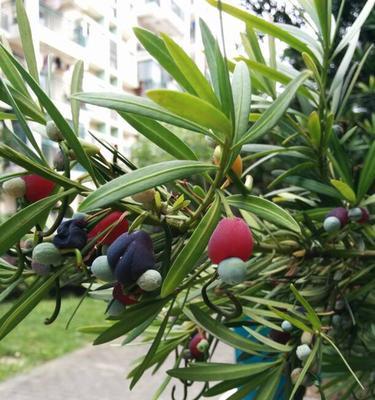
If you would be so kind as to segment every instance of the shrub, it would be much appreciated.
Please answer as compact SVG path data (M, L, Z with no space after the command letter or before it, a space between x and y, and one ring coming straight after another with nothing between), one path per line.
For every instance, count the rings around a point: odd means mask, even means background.
M158 367L169 354L175 354L175 364L166 378L179 378L187 391L190 382L203 382L202 397L217 394L239 387L234 400L255 391L260 399L274 399L283 376L286 384L281 388L286 399L302 393L301 385L315 384L326 399L340 391L343 398L369 398L374 389L374 255L375 232L372 224L374 207L375 145L368 133L345 118L349 98L361 69L372 48L367 49L361 63L350 65L360 30L375 2L369 0L355 22L334 45L340 21L331 16L330 1L308 3L303 14L312 26L311 32L286 25L276 25L223 2L220 9L247 23L243 39L248 55L226 61L215 38L202 20L201 28L210 76L208 81L181 47L166 35L159 36L139 28L134 29L138 40L180 85L181 91L159 89L149 91L146 98L118 94L74 93L80 86L76 79L71 98L74 125L70 126L39 85L33 68L25 69L2 45L0 63L7 80L1 80L1 100L9 104L31 143L32 149L15 139L16 147L0 144L0 156L55 184L52 193L31 203L19 198L19 211L0 225L0 254L7 253L17 259L17 267L2 261L0 272L3 298L31 275L35 279L1 319L0 339L9 334L51 289L73 282L88 286L90 291L108 302L108 322L84 331L99 333L94 343L99 345L124 336L127 344L142 335L152 346L129 374L132 388L147 369ZM91 151L77 138L80 101L117 111L131 126L175 159L138 168L114 148L106 144L114 161L105 160L100 151ZM80 238L92 231L83 247L59 248L62 261L51 267L42 278L32 268L32 250L55 235L72 201L82 195L77 222L66 224L60 234L75 226ZM51 169L28 127L29 119L43 125L52 119L63 140L57 142L63 155L64 172ZM267 64L257 41L255 29L282 42L299 52L307 68L301 72L273 60ZM174 133L171 127L185 128L192 135L204 135L221 151L212 163L199 160L193 150ZM211 363L218 340L240 351L239 361L250 360L249 365ZM102 282L94 276L89 266L99 257L106 279L116 275L121 282ZM29 36L22 34L28 65L35 65ZM77 181L70 178L70 172L77 162L85 169ZM344 55L337 71L329 71L331 59ZM231 224L230 229L223 229L227 220L238 223L246 237ZM60 300L56 289L56 308L48 323L58 316ZM231 169L234 162L241 166L242 175ZM117 240L105 244L115 229ZM359 130L354 146L346 146ZM54 216L54 223L45 222L48 213ZM31 246L24 246L24 238L32 238ZM206 248L213 234L209 259ZM103 224L114 211L118 217ZM7 182L12 176L2 176L1 181ZM220 269L209 260L219 260ZM78 62L75 77L83 65ZM37 103L26 88L36 94ZM208 0L215 7L220 2ZM227 268L241 268L230 273ZM118 232L119 223L125 232ZM235 328L242 328L242 337Z

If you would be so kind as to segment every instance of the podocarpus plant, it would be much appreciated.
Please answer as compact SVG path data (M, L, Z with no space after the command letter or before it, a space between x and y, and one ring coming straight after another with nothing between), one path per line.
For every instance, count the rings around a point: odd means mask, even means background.
M153 398L157 399L174 377L181 381L187 399L189 386L196 381L202 382L201 396L213 396L238 387L230 399L241 399L256 391L256 399L302 398L305 385L316 384L323 398L372 398L374 394L374 359L375 319L374 311L375 231L371 225L374 208L375 144L360 128L345 120L346 105L371 46L360 63L351 63L362 25L374 6L374 0L369 0L352 26L337 40L340 16L331 16L331 1L300 2L309 30L273 24L225 3L209 0L211 4L247 23L242 39L247 55L228 61L204 21L200 24L210 76L208 81L181 47L168 37L137 28L134 32L142 45L180 85L180 90L150 90L146 98L110 93L80 93L83 65L78 61L73 72L71 104L73 125L69 124L40 86L27 19L21 1L17 1L18 22L28 68L24 68L3 44L0 48L2 74L0 97L13 111L1 117L18 120L32 147L26 146L7 126L3 132L10 144L0 144L0 156L24 168L26 172L1 177L5 190L18 196L18 211L0 226L0 254L8 254L18 261L14 265L1 260L1 301L26 280L27 288L0 319L0 339L9 334L52 288L73 283L87 287L86 294L108 302L108 320L82 330L97 333L96 345L122 337L124 345L142 336L151 346L129 375L132 388L149 368L156 371L169 355L175 356L175 364ZM80 101L116 110L123 119L177 160L138 168L107 142L97 139L98 144L114 155L112 162L77 138ZM205 135L217 150L212 164L198 160L192 150L173 133L173 127L183 127L195 135ZM49 137L57 141L60 151L59 172L49 166L29 127L29 121L48 126ZM24 198L24 180L10 180L26 174L43 177L54 183L53 193L32 203ZM307 70L299 71L277 61L275 39L301 52ZM238 365L210 362L219 341L241 352ZM255 32L270 35L270 61L266 62ZM79 213L64 220L71 202L80 195ZM256 167L274 162L270 176L259 178ZM46 322L51 323L59 315L60 291L56 290L56 308ZM76 181L71 179L71 171L78 162L85 170ZM343 58L337 71L330 71L330 62L337 57ZM357 134L356 148L346 146L347 139Z

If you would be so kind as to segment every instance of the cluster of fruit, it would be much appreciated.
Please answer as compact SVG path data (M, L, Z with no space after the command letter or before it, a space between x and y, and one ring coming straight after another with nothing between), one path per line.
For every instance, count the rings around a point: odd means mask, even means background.
M330 211L326 216L323 223L323 227L325 231L330 233L338 231L348 224L349 221L358 222L356 223L362 224L366 223L369 219L369 213L367 209L362 207L356 207L349 210L343 207L337 207Z

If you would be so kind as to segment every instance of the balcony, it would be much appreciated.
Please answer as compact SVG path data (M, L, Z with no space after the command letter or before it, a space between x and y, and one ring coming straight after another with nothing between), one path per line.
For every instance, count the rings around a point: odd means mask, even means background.
M107 13L107 8L105 2L93 0L61 0L61 4L59 8L60 10L79 9L84 13L90 16L97 21L104 17Z
M41 47L47 50L52 50L56 54L63 56L66 59L84 59L99 69L106 68L109 50L108 38L106 36L103 27L93 20L86 16L84 16L74 19L67 18L61 11L57 11L49 7L46 2L40 2L39 14L40 22L40 29Z
M145 28L155 32L164 32L172 36L176 36L183 35L186 29L186 16L183 9L180 5L181 3L186 4L188 10L189 5L186 0L179 2L175 0L140 0L137 4L135 10L138 16L139 22Z
M2 32L5 36L10 42L18 42L20 41L18 28L17 24L16 11L15 1L5 1L0 4L0 28Z

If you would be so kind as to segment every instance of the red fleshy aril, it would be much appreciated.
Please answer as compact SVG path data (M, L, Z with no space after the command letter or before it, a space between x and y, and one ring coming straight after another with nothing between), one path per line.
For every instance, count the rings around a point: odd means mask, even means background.
M115 224L100 240L99 238L100 243L108 245L112 244L121 234L127 232L129 225L127 220L123 219L119 222L123 214L122 212L118 211L114 211L108 215L99 222L89 231L88 235L88 239L91 240L113 224Z
M138 300L135 293L126 294L123 292L123 288L122 284L118 282L119 283L116 283L113 289L112 295L114 299L118 300L121 303L125 305L132 305L138 303Z
M243 219L236 217L225 218L220 221L212 234L208 244L208 255L213 264L217 264L226 259L233 257L243 259L241 260L246 261L251 257L253 250L253 237L250 229Z
M47 197L51 194L55 187L55 183L45 178L38 175L33 174L31 175L26 175L21 178L25 181L26 189L24 197L27 201L31 203L35 202Z

